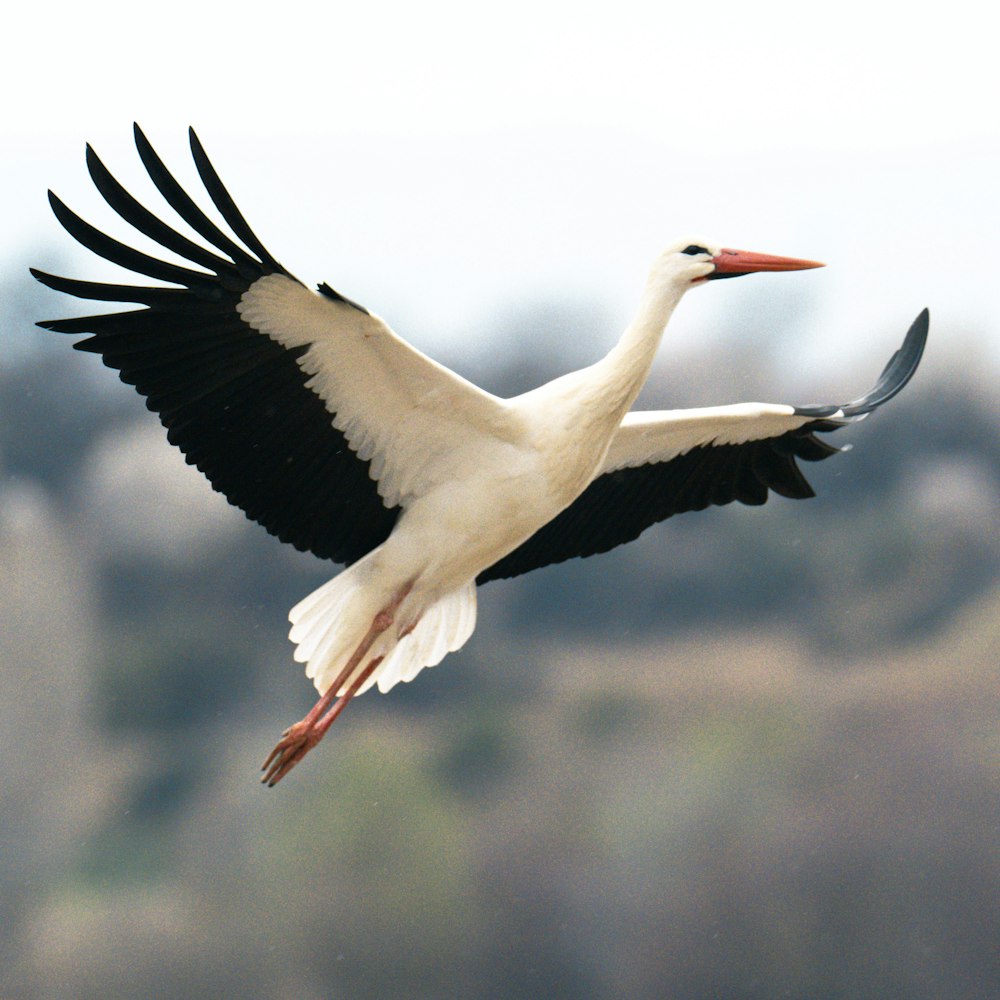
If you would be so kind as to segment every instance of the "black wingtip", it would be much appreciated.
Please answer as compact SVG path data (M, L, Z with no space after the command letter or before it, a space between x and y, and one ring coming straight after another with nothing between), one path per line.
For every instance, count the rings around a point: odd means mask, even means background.
M843 407L845 417L858 416L871 412L891 399L901 391L911 379L916 371L922 358L929 331L929 310L925 307L918 315L911 325L901 347L893 354L874 387L866 394Z
M48 287L53 287L53 282L58 280L56 277L35 267L29 267L29 272L35 280Z
M85 148L85 163L89 174L92 180L97 184L97 179L100 174L107 173L107 169L100 159L92 145L88 141Z
M891 357L873 388L863 395L843 405L813 404L795 407L796 414L818 420L829 419L833 424L818 429L825 431L833 430L842 425L838 422L851 418L858 419L873 411L898 394L912 378L921 360L926 344L929 328L929 310L925 307L912 323L901 346Z
M207 154L193 126L188 125L188 135L189 145L193 155L197 158L201 157L207 160Z
M206 190L213 203L237 238L269 269L280 272L284 270L278 262L266 249L248 224L221 180L205 151L193 128L189 126L189 138L191 151L197 171Z
M29 267L28 269L31 276L37 281L47 287L54 288L55 277L35 267ZM34 325L43 329L50 330L61 321L55 320L43 320L36 321Z
M95 150L93 146L88 141L85 151L85 161L90 175L93 179L97 173L102 172L106 173L107 171Z
M52 190L48 190L48 200L50 207L58 222L72 235L79 240L74 231L76 224L86 225Z

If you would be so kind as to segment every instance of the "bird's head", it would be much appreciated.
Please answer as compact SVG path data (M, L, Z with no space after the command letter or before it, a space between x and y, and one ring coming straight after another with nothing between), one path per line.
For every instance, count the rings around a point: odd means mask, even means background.
M819 262L724 248L703 240L686 239L679 242L662 253L653 269L653 277L681 292L694 285L715 279L735 277L756 272L801 270L825 266Z

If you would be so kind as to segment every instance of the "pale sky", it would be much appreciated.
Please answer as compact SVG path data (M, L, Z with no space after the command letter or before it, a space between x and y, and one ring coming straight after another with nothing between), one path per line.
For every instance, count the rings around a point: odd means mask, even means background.
M135 118L181 179L194 178L183 129L192 123L250 223L276 256L309 284L325 279L432 352L435 344L482 353L501 318L535 302L570 301L602 311L609 324L605 348L627 321L653 254L679 236L699 236L737 247L825 260L825 270L720 283L690 296L668 331L676 354L705 339L784 337L791 366L811 388L828 376L847 391L864 390L923 305L932 308L932 348L1000 362L1000 327L994 301L1000 146L993 32L982 4L918 5L762 3L503 3L484 11L470 3L221 5L184 1L151 6L96 1L85 5L37 5L8 16L1 72L4 174L0 260L4 278L57 249L80 276L108 276L62 233L44 202L49 185L84 217L123 236L86 175L83 144L90 140L113 172L144 199L151 192L130 142ZM53 296L52 316L66 308Z

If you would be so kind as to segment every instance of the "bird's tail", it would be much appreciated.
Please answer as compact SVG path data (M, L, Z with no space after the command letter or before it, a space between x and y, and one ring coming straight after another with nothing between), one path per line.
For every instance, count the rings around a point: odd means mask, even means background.
M391 603L399 587L375 586L370 569L364 559L314 591L291 610L289 618L293 625L288 638L296 644L295 661L306 663L306 673L321 694L329 688L371 630L377 615ZM474 630L476 621L476 587L473 581L442 596L430 600L416 588L400 604L392 623L373 643L358 669L379 656L383 660L359 690L360 694L376 683L384 693L400 681L411 681L423 668L436 665L449 653L462 647ZM340 688L343 693L349 681Z

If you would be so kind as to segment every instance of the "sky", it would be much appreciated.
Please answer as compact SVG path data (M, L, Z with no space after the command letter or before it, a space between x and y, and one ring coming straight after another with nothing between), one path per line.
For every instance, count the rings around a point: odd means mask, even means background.
M89 140L118 178L159 212L161 207L131 148L131 122L136 119L181 180L194 181L184 129L192 123L253 228L283 264L310 284L324 280L386 318L403 336L451 358L488 356L498 330L537 305L568 303L607 324L580 332L597 356L627 323L653 255L679 237L696 236L726 245L826 261L826 270L714 284L684 303L672 323L663 364L677 364L706 341L724 352L743 342L786 357L790 384L854 393L866 388L922 306L933 311L929 364L1000 362L990 266L1000 214L995 188L1000 158L992 34L981 5L959 2L924 10L892 4L794 4L504 3L485 11L469 3L218 5L182 1L145 8L97 0L89 5L22 6L7 26L1 142L4 172L0 266L4 278L56 259L74 275L111 278L113 270L71 246L44 203L48 186L87 219L130 239L90 185L82 157ZM53 295L52 316L67 308Z

